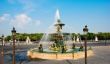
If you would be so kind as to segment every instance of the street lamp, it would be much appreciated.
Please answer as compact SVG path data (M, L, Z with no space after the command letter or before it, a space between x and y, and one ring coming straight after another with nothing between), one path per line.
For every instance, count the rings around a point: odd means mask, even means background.
M2 59L2 64L4 64L4 35L2 33L2 53L1 51Z
M107 44L107 38L105 33L105 47Z
M87 64L87 37L88 29L86 24L85 27L83 29L84 34L85 38L84 44L85 48L85 64Z
M12 64L16 64L15 59L15 41L16 31L14 27L13 27L12 31L10 32L12 32L13 44L13 55L12 60Z

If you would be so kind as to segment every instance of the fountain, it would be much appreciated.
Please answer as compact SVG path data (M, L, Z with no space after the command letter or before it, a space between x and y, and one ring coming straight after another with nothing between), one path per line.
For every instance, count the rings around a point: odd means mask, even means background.
M45 33L44 34L40 42L39 43L39 47L32 49L30 49L27 53L27 57L28 55L31 59L36 58L45 59L49 59L53 60L51 59L58 60L70 59L74 59L83 58L84 57L83 46L79 47L75 46L75 45L72 40L72 37L70 33L66 33L66 35L63 31L63 26L64 28L65 24L61 22L60 18L59 9L58 11L57 9L56 14L55 20L56 20L54 24L50 27L49 28L50 30ZM90 53L92 54L91 50Z

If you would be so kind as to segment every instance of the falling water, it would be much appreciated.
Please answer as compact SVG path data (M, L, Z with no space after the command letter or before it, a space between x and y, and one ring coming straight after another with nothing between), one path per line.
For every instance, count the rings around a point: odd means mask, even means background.
M54 34L54 33L57 33L57 31L56 31L57 28L55 27L55 24L58 24L58 20L60 20L60 13L59 13L59 10L57 9L56 14L55 14L55 20L54 23L52 25L48 27L47 31L44 34L40 42L39 42L39 44L42 44L44 48L48 48L49 46L55 42L50 40L50 34ZM63 40L65 45L65 44L70 47L71 44L74 42L72 41L72 34L71 34L71 30L70 27L66 25L63 29L62 28L60 34L63 37ZM63 33L68 33L69 35L66 36L65 37ZM64 37L63 36L64 36Z

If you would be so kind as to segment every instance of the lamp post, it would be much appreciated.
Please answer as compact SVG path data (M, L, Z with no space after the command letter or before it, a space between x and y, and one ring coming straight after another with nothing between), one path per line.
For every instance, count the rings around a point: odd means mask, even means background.
M106 34L105 35L105 47L107 45L107 41Z
M84 45L85 47L85 64L87 64L87 37L88 29L86 24L85 27L84 26L83 30L85 37Z
M12 60L12 64L16 64L15 59L15 41L16 31L14 27L13 27L12 31L10 32L12 32L13 44L13 53Z
M4 64L4 35L2 35L2 53L1 51L2 59L2 64Z

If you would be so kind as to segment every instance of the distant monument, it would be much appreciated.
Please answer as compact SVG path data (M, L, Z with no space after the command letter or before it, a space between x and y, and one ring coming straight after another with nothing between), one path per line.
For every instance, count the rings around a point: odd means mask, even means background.
M76 41L79 42L80 38L79 40L79 36L78 35Z
M32 44L32 43L29 37L27 36L26 40L26 44Z
M98 41L98 37L96 35L95 37L95 41L97 42Z
M74 36L73 40L74 44L76 40L75 41L75 36Z

